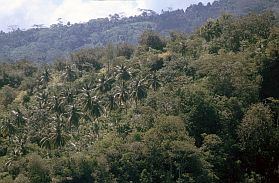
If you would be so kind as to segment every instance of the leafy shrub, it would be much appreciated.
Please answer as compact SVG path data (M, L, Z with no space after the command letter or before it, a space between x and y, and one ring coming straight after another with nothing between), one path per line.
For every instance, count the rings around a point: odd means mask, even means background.
M46 163L46 161L42 159L39 155L33 154L34 155L30 155L29 159L28 168L28 176L30 180L31 183L47 183L51 181L51 179L49 173L49 168Z

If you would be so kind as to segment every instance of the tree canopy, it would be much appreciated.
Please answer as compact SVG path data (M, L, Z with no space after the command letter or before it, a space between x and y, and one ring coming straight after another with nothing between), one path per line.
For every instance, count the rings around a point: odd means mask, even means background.
M88 182L133 182L137 183L164 182L194 182L201 183L244 182L279 182L278 168L279 164L279 134L278 61L278 19L271 11L242 16L224 15L216 19L211 19L191 34L174 32L167 37L155 32L147 32L142 35L142 42L134 47L128 44L110 44L102 47L77 50L71 53L69 57L47 64L40 64L25 60L13 63L0 63L0 182L61 183ZM200 4L190 7L188 11L206 7ZM119 17L115 16L101 21L119 21ZM207 6L213 7L220 6L224 0ZM174 12L163 12L165 16ZM57 30L63 27L52 27Z

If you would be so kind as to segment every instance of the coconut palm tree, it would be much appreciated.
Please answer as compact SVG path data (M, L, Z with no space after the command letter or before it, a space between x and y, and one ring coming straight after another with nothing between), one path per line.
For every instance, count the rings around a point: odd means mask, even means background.
M150 74L150 79L148 79L148 83L149 87L150 87L154 90L152 91L156 91L161 87L161 83L159 79L158 78L154 72L151 76Z
M108 77L104 75L102 75L100 79L98 81L97 85L95 89L97 91L101 94L102 94L111 90L112 86L112 85L114 81L113 79Z
M36 96L37 101L38 99L39 104L39 108L41 109L45 108L48 102L49 97L49 93L45 91L44 91L40 93L39 92Z
M87 92L91 93L93 90L93 85L90 81L90 83L85 83L82 88L80 92L83 93L87 93Z
M98 138L99 132L99 124L97 119L101 116L104 111L100 101L98 97L96 96L91 97L90 92L88 91L85 92L87 93L83 93L82 104L83 106L83 110L86 115L84 116L89 120L91 120L92 117L94 133L97 135Z
M23 135L15 136L13 140L13 142L15 145L15 147L13 149L13 154L16 156L21 156L25 154L27 149L26 148L27 138L28 138L26 134Z
M91 107L90 112L89 114L95 119L99 118L102 114L103 112L103 108L101 104L101 102L97 96L94 96L92 102L92 109Z
M70 81L70 82L75 80L77 79L77 75L75 71L69 66L66 66L65 70L62 74L61 76L64 81Z
M101 116L101 115L103 111L102 107L100 103L100 101L97 96L92 97L89 91L85 91L87 92L83 93L82 103L83 107L83 111L89 115L87 116L94 117L92 118L96 119Z
M4 118L2 119L1 120L1 124L2 124L0 128L0 131L3 137L7 137L8 135L9 143L11 143L11 139L12 135L14 135L16 131L16 127L11 121L9 118Z
M132 90L131 94L131 98L135 101L137 107L138 101L139 101L147 97L147 88L144 82L145 82L145 79L138 79L134 81L133 80L131 88Z
M53 117L53 122L54 120L53 126L48 132L46 136L41 139L40 142L41 146L46 148L49 149L56 148L60 148L64 146L69 138L69 136L63 131L64 125L64 119L62 114L60 115L55 116L57 117Z
M92 98L90 92L91 91L86 90L86 91L84 90L83 89L84 93L82 93L82 98L81 103L82 101L83 111L84 111L86 112L90 110L92 106Z
M120 65L115 67L116 73L116 77L118 80L125 81L129 80L131 77L131 73L127 67L123 65Z
M123 106L123 104L126 108L126 102L128 101L129 97L128 91L127 87L126 87L124 82L121 82L123 83L119 86L116 86L116 92L114 96L114 97L118 102L119 106Z
M26 123L27 120L26 116L25 118L21 111L17 108L18 109L14 110L11 111L16 125L19 127Z
M68 119L69 129L71 129L72 125L76 127L77 129L79 125L79 122L83 113L81 112L79 108L78 109L75 105L71 105L70 107L69 105L69 110L67 114L68 114Z
M75 101L76 97L76 93L78 93L74 90L72 90L68 88L64 90L61 92L62 100L63 98L66 104L71 104Z
M111 111L116 109L118 105L117 104L116 98L112 95L110 94L106 96L105 102L105 106L107 111Z
M50 81L51 77L51 75L48 69L46 67L39 79L40 83L44 85L45 85Z
M54 95L52 98L52 100L49 104L50 106L50 110L59 114L62 114L64 111L64 102L59 97Z

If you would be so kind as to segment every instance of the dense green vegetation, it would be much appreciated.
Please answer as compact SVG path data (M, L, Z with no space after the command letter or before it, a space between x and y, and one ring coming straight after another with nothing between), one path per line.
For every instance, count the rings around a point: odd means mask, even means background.
M208 183L217 182L279 182L278 168L279 164L279 48L279 23L272 12L239 17L225 15L215 20L210 20L190 35L176 32L171 33L169 38L165 38L154 32L146 32L140 37L138 46L132 46L128 44L110 45L102 48L86 49L72 53L68 59L60 60L48 65L36 65L32 62L22 61L12 64L6 63L0 64L0 145L0 182L9 183L39 183L58 182L63 183L86 182L175 182L179 183L186 182Z
M168 35L170 31L191 32L195 30L203 24L210 18L216 18L220 16L224 13L229 13L235 15L245 15L252 12L260 12L266 10L272 10L279 13L279 0L220 0L210 4L204 5L201 3L189 7L185 10L163 11L159 14L150 10L143 10L141 15L132 17L122 17L118 14L112 15L108 18L103 18L91 20L89 22L80 24L73 24L61 21L60 18L58 23L50 26L50 28L45 28L40 25L34 25L34 27L25 31L13 27L13 31L8 33L0 32L0 61L9 61L25 59L37 62L50 62L57 58L66 57L70 52L84 48L102 47L110 43L121 43L125 42L131 44L136 44L139 36L146 30L152 30L163 35ZM181 8L187 8L182 5Z

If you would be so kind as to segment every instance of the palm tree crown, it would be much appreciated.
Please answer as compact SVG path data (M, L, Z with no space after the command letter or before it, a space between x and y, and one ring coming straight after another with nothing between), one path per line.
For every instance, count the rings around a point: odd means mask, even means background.
M139 80L135 80L132 84L132 88L131 86L132 89L131 96L135 102L137 106L137 102L147 97L147 88L144 82L145 82L145 79L137 79Z
M126 81L130 79L131 75L131 73L127 67L123 65L119 65L121 66L116 66L116 74L117 74L116 76L118 80Z

